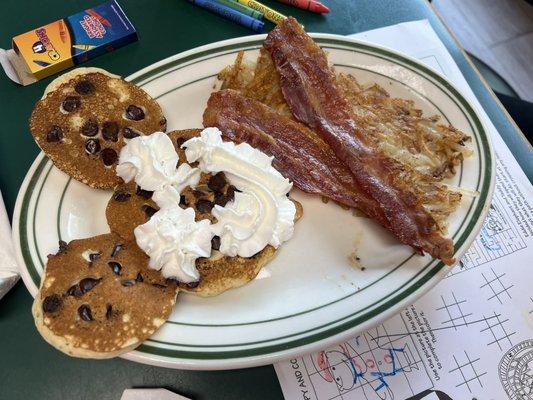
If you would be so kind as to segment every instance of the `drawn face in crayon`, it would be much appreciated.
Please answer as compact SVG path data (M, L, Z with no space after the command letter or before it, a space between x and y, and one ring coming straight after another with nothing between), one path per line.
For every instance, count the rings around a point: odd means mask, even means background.
M357 374L355 370L350 356L343 346L339 346L339 350L332 350L324 352L320 352L317 357L317 363L320 369L320 374L325 381L329 382L334 382L340 390L348 390L354 387L357 379Z

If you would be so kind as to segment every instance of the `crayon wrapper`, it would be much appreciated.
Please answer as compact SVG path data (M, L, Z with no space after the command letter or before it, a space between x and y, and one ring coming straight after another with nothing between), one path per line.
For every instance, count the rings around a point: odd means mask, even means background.
M13 48L15 52L22 60L28 72L36 79L40 79L119 47L137 40L137 35L135 29L115 0L111 0L99 5L17 36L13 38Z

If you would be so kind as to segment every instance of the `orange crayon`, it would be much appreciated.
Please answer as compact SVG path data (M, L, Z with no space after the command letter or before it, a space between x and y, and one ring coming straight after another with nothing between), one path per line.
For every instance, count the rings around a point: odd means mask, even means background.
M330 11L328 7L318 1L314 0L278 0L279 2L316 13L329 13Z

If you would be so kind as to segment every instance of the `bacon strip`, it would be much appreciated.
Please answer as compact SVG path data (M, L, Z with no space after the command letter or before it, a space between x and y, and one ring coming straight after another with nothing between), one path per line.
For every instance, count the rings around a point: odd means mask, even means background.
M222 90L211 95L203 116L203 125L218 127L228 139L238 142L245 142L269 155L274 156L273 165L298 188L308 193L322 195L347 206L357 208L386 227L388 227L388 222L378 203L360 189L349 169L337 158L329 146L310 129L280 114L271 108L234 90Z
M349 105L342 95L333 72L329 67L325 53L306 33L294 18L288 18L269 33L264 43L265 49L270 53L280 76L280 83L284 97L294 117L316 131L331 147L336 155L351 171L360 188L379 203L393 232L402 242L411 246L418 251L426 251L434 257L442 259L446 264L453 264L453 241L444 238L438 233L435 221L422 206L413 191L401 180L402 166L384 154L367 139L364 130L351 118Z

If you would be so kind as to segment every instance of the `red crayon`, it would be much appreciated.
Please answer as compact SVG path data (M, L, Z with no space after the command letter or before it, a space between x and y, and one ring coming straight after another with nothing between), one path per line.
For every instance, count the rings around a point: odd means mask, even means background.
M318 1L314 0L278 0L279 2L293 6L302 9L317 13L328 13L330 12L329 8L324 5Z

